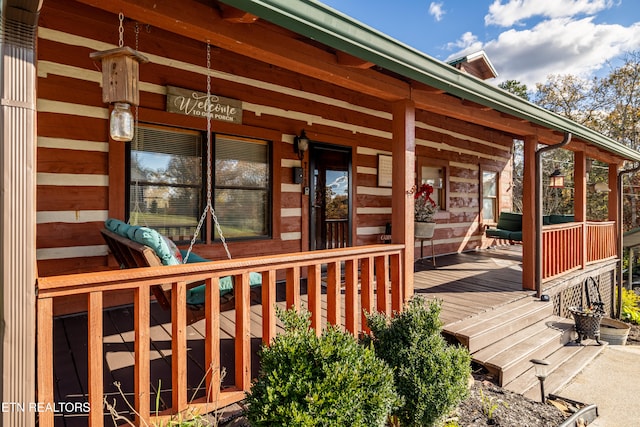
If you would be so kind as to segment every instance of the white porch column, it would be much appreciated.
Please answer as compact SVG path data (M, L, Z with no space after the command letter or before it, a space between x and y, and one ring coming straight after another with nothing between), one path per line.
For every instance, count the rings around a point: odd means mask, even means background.
M0 424L6 426L35 426L35 413L28 410L28 404L36 401L35 389L36 347L35 327L36 257L35 239L36 223L36 95L35 42L37 20L41 3L36 1L3 0L0 9L0 118L0 184L1 188L0 207L1 239L0 237L0 375L3 380L0 389L0 402L13 402L24 405L25 410L1 411Z
M405 244L405 248L402 263L402 299L405 301L413 295L414 285L414 197L409 191L415 183L415 106L412 100L404 100L394 103L392 108L393 118L392 131L393 135L392 146L392 168L393 172L392 183L392 243Z

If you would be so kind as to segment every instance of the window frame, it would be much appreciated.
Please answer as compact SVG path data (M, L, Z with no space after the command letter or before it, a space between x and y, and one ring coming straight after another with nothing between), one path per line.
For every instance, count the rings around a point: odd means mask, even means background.
M266 229L266 234L259 236L248 236L234 237L230 238L225 235L225 240L232 241L260 240L273 239L273 226L274 218L273 213L274 209L273 184L274 170L273 163L273 141L257 137L249 137L221 132L212 132L212 149L210 155L213 157L210 159L212 166L212 202L214 210L216 210L215 194L216 188L227 189L236 189L241 187L235 186L223 185L217 186L215 180L216 171L215 160L215 154L217 141L217 137L219 136L234 140L266 145L267 149L267 155L266 162L268 169L267 174L268 184L265 189L266 195L266 205L265 219L267 220ZM212 242L220 242L222 239L216 237L217 230L212 226L210 231L206 233ZM263 187L254 187L249 190L263 191ZM206 197L206 171L205 173L205 199Z
M443 174L442 178L443 182L441 190L442 192L442 200L439 200L439 211L450 211L450 166L449 161L440 159L429 158L424 156L416 156L417 165L416 172L416 185L420 186L423 180L422 171L423 167L441 168L443 170Z
M500 188L501 178L501 174L499 170L488 167L484 167L481 165L479 169L479 194L480 216L480 222L483 224L492 225L496 225L499 217L500 211L501 193ZM490 173L495 174L496 180L496 194L494 198L495 202L494 207L494 217L493 221L486 219L485 218L484 200L486 199L484 192L484 173Z
M274 131L240 125L221 124L220 129L211 129L212 149L210 155L214 157L215 149L215 138L216 134L247 140L263 141L268 147L266 163L268 167L267 207L264 219L268 222L266 235L234 238L224 238L230 241L246 241L274 239L280 228L278 223L281 219L274 207L279 205L280 197L273 184L279 175L274 167L274 159L281 149L274 141L278 140ZM133 142L124 143L110 140L109 145L109 163L118 166L110 168L109 205L109 216L129 220L131 209L130 203L131 169L131 153ZM199 221L207 199L207 140L207 132L194 126L191 122L193 119L186 116L179 116L192 124L188 126L178 126L168 123L150 122L146 121L147 112L140 108L140 120L138 126L189 132L199 132L202 136L202 205L195 221ZM213 222L210 211L200 233L200 238L196 243L208 245L221 242L219 238L214 239ZM212 197L215 197L215 177L212 182ZM215 176L215 166L212 162L212 172ZM242 136L236 135L242 132ZM209 225L211 231L207 230Z

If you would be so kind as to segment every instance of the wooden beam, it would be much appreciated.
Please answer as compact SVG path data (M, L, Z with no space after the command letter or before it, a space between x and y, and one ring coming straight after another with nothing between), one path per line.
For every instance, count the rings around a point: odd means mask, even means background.
M579 151L574 153L574 218L576 222L584 222L588 219L586 217L587 203L587 196L586 161L587 157L584 151ZM581 227L580 245L578 248L581 267L585 268L587 260L587 233L586 226Z
M523 216L522 220L523 234L522 277L523 289L535 290L535 255L536 251L535 247L536 233L535 184L535 170L536 166L535 155L538 139L534 136L530 136L524 139L524 158L523 191L522 199L523 205Z
M361 69L368 69L375 65L371 62L366 61L341 51L337 51L336 54L337 59L337 63L344 66L349 67Z
M252 23L256 22L259 18L255 15L246 12L237 8L223 4L221 3L222 17L225 21L238 24L238 23L243 24Z
M399 293L406 299L413 297L413 289L414 233L414 195L410 190L415 184L415 106L411 100L398 101L392 105L393 122L392 127L393 140L392 145L392 167L393 171L392 184L392 239L394 243L404 244L402 273L401 271L403 291Z
M237 25L224 20L214 8L205 4L193 1L188 3L165 0L114 0L106 2L99 0L78 0L82 3L117 14L121 12L128 18L200 41L209 40L211 44L227 50L356 91L390 101L396 101L410 96L409 84L370 69L365 70L341 66L334 54L293 37L281 29L275 27L269 28L270 24L259 21L253 24Z

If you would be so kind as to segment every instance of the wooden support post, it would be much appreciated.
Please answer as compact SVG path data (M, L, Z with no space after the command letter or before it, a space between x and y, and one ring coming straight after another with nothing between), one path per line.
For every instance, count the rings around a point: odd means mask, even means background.
M408 192L415 184L415 103L410 100L403 100L394 103L392 107L393 120L392 127L392 166L393 170L392 185L392 242L406 245L403 251L402 282L398 283L404 288L400 294L406 299L413 297L414 287L414 196Z
M611 163L608 170L608 183L609 187L608 202L608 220L616 222L615 229L616 243L622 240L622 235L619 234L622 227L620 222L622 217L622 212L620 212L620 208L623 195L619 190L617 180L618 182L618 174L619 164ZM621 263L623 255L619 248L620 245L616 244L615 252ZM622 281L622 276L617 279ZM615 274L614 279L617 277Z
M535 154L538 143L537 136L529 136L524 139L524 161L523 184L523 216L522 220L523 234L522 277L523 289L535 290L536 279L535 254L536 237L535 182L536 155Z
M587 230L585 222L586 220L587 196L586 159L586 153L583 151L578 151L574 153L574 184L575 188L574 197L574 220L583 224L581 229L580 238L581 240L578 248L581 268L585 269L587 261Z
M219 399L220 385L220 372L221 368L220 363L220 306L219 277L210 278L205 281L205 358L206 378L207 402L215 402Z

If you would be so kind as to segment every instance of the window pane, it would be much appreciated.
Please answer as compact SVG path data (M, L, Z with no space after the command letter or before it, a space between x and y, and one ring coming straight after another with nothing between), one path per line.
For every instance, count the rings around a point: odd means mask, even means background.
M268 188L269 184L268 179L269 175L268 164L268 144L261 142L249 142L239 139L233 139L229 137L222 137L216 136L215 160L215 176L216 186L251 187L255 187Z
M259 237L270 235L271 224L269 150L268 143L258 140L251 140L243 138L217 135L215 142L215 174L214 207L225 238L236 238ZM213 229L214 238L219 238L218 231Z
M483 220L495 222L496 203L496 199L494 198L484 198L483 201Z
M132 141L131 158L130 193L129 207L131 224L151 227L175 240L189 240L193 234L199 218L199 213L202 208L202 144L200 134L196 132L140 127L137 133L137 140Z
M497 172L483 172L483 193L484 197L497 197Z
M225 238L252 237L265 236L269 234L268 224L269 225L268 199L269 195L267 191L259 190L227 189L217 189L215 196L215 210L223 233ZM215 237L218 238L217 230L214 230Z

